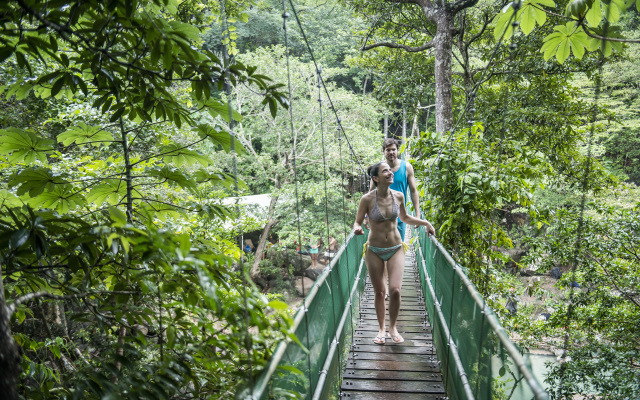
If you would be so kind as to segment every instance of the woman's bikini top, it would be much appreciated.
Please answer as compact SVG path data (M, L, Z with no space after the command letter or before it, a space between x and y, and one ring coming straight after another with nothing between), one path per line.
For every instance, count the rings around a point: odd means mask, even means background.
M376 200L374 205L369 215L369 219L377 222L393 220L398 218L399 212L399 205L395 202L395 198L392 192L392 200L393 202L391 216L387 218L384 216L379 208L377 200L377 188L376 191Z

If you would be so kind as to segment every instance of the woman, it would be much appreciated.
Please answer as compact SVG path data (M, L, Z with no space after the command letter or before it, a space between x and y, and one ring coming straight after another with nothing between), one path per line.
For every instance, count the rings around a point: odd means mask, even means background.
M364 234L362 226L365 215L368 215L370 231L364 255L375 294L375 306L379 329L378 335L372 340L377 344L384 344L386 335L385 328L385 286L383 276L384 262L387 261L389 276L389 315L390 319L389 334L394 343L401 343L405 341L396 328L396 324L401 302L401 288L404 265L404 255L408 246L404 244L397 228L397 218L409 225L422 225L426 227L427 233L435 235L435 229L428 221L419 219L407 214L403 193L389 189L394 180L394 174L387 162L379 162L369 168L368 173L374 183L376 189L366 194L361 198L353 230L356 235Z

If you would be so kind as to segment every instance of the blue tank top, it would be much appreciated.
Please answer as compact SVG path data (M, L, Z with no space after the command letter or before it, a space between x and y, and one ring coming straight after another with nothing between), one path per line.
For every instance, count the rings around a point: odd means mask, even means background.
M398 170L394 174L394 182L390 185L390 189L392 189L401 192L405 197L405 205L408 201L407 190L408 186L407 175L406 162L402 159Z

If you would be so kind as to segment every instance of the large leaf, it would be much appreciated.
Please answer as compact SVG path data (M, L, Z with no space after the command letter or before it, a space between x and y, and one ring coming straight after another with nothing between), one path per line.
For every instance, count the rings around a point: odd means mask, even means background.
M53 150L53 140L38 137L34 132L27 130L15 128L0 129L0 154L8 156L8 161L12 163L23 162L30 164L38 160L46 164L47 162L47 154Z
M0 192L0 208L5 207L10 208L15 207L19 207L23 204L22 203L19 198L12 193L8 191L5 189L1 189Z
M594 1L592 5L586 14L586 20L588 24L592 27L597 27L602 20L602 16L601 1Z
M68 213L69 211L86 204L85 198L73 190L73 186L66 184L68 185L57 185L53 187L51 191L46 191L28 200L28 204L32 207L37 209L42 208L52 209L57 211L62 214Z
M126 183L124 180L114 179L108 179L93 187L87 195L86 198L88 202L93 203L99 206L106 202L111 205L115 205L121 202L126 195Z
M42 167L37 167L33 168L29 168L13 174L9 178L8 184L11 187L19 186L16 193L20 196L27 194L33 198L46 190L51 191L57 185L64 185L68 184L61 174L53 173L50 169Z
M196 185L194 181L186 175L185 175L183 171L179 169L167 166L160 167L150 168L146 169L147 175L159 178L171 184L179 186L190 190L195 189Z
M211 126L202 124L198 126L197 130L199 135L202 137L208 137L213 143L221 146L226 151L230 153L231 149L232 137L234 141L234 149L237 154L242 154L244 148L241 142L233 135L225 131L221 131L217 130Z
M555 55L559 63L563 63L570 55L572 50L575 57L579 59L583 56L586 47L590 47L590 39L581 28L577 28L573 22L566 23L568 24L554 27L555 32L545 37L541 51L544 55L544 59L547 60Z
M209 158L196 151L188 149L183 146L174 143L163 147L160 153L163 154L164 161L168 163L172 163L177 166L200 164L207 167L211 162Z
M230 122L229 113L229 109L228 105L219 101L210 98L200 102L214 118L218 116L222 117L226 122ZM242 115L236 111L232 109L233 119L238 122L242 120Z
M215 184L220 184L228 188L234 188L236 180L233 175L222 173L212 173L205 170L200 170L195 172L194 177L198 183L209 182ZM243 180L238 178L237 180L239 189L243 190L248 188L246 184Z
M94 144L103 144L113 142L113 137L111 133L104 130L102 128L89 126L82 122L57 136L57 140L67 146L73 143L78 144L85 144L89 143Z

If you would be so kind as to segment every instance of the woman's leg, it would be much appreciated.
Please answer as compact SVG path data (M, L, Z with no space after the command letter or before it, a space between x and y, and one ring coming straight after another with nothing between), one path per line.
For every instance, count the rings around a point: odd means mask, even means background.
M404 249L400 248L387 262L387 266L389 274L389 312L390 320L389 333L396 342L402 341L402 339L397 330L396 323L401 303L401 291L405 257L404 256Z
M374 253L369 248L365 255L365 260L374 291L374 304L379 327L378 337L384 338L386 334L385 329L385 315L386 311L385 302L385 285L383 279L384 262Z

